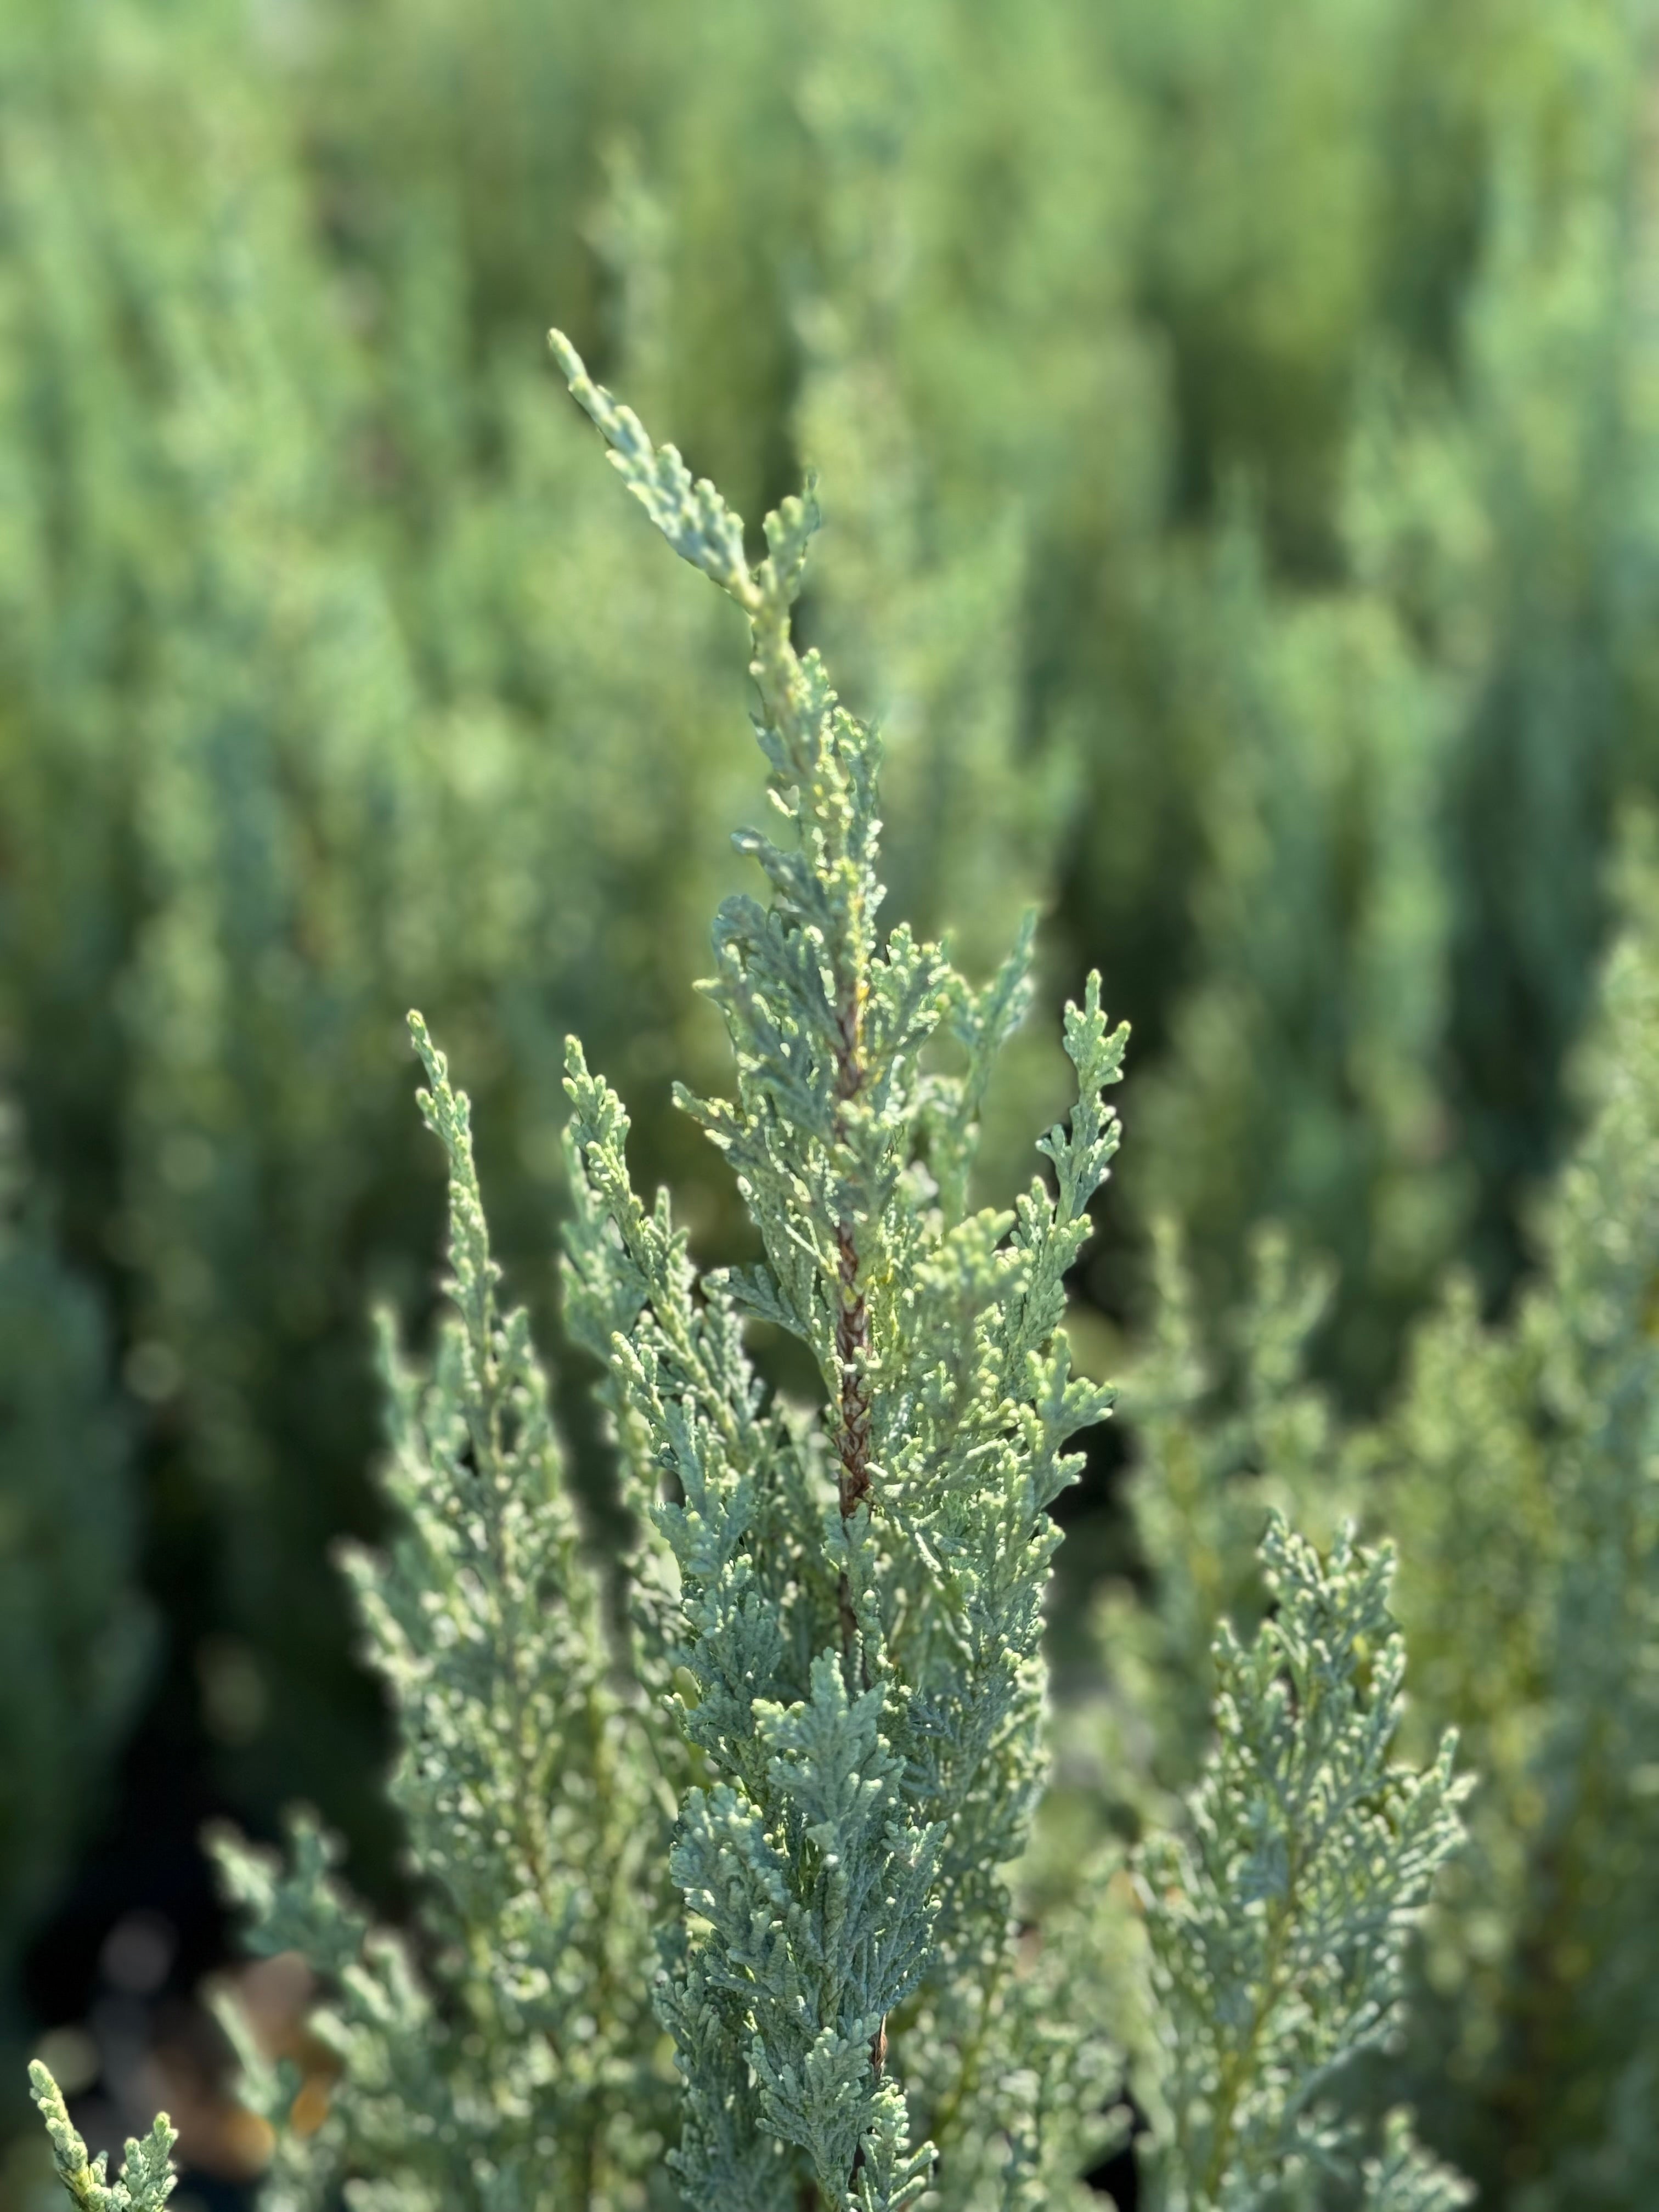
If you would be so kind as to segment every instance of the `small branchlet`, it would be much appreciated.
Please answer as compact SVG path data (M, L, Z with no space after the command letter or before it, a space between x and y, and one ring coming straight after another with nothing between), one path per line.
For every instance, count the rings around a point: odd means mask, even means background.
M298 2083L269 2069L262 2101L280 2139L272 2194L283 2208L321 2203L342 2179L372 2179L415 2201L458 2201L489 2185L493 2201L629 2203L660 2159L673 2118L672 2086L655 2063L650 1999L654 1929L667 1903L668 1826L680 1782L680 1746L647 1720L647 1687L660 1687L648 1617L614 1649L602 1581L585 1553L526 1312L502 1309L473 1158L469 1104L416 1014L410 1032L429 1081L419 1104L447 1158L450 1194L448 1308L428 1372L412 1370L382 1320L390 1447L383 1482L393 1520L390 1553L346 1554L368 1657L392 1693L402 1752L391 1784L421 1875L435 1990L399 1942L374 1929L334 1873L338 1850L311 1820L292 1820L285 1865L221 1833L212 1844L228 1893L246 1912L254 1949L301 1951L328 1988L311 2027L341 2062L323 2124L306 2137L285 2124Z
M163 2212L177 2181L170 2157L178 2136L166 2113L158 2114L144 2138L127 2140L122 2172L113 2181L108 2180L106 2153L89 2160L86 2146L70 2118L61 2091L47 2067L36 2059L29 2068L31 2094L44 2120L52 2146L57 2175L80 2212Z
M1243 2212L1300 2174L1358 2173L1364 2139L1337 2112L1328 2094L1340 2069L1359 2052L1385 2042L1398 2030L1406 1941L1440 1868L1462 1841L1458 1807L1469 1785L1454 1775L1455 1735L1448 1732L1431 1765L1419 1774L1390 1761L1401 1702L1404 1645L1387 1612L1393 1553L1358 1550L1345 1533L1324 1561L1274 1514L1261 1550L1277 1610L1243 1648L1224 1622L1215 1639L1216 1743L1189 1807L1186 1834L1154 1840L1141 1854L1139 1873L1161 2018L1166 2119L1163 2170L1168 2212ZM1434 2204L1431 2164L1410 2148L1396 2125L1385 2157L1365 2171L1371 2204ZM1440 2203L1462 2201L1443 2179Z

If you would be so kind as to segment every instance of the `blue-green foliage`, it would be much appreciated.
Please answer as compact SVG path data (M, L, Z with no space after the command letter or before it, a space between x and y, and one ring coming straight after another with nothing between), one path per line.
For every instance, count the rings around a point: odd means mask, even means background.
M887 2051L903 2007L935 2003L969 1975L995 1981L1016 1936L999 1869L1018 1853L1040 1773L1041 1600L1056 1537L1045 1510L1078 1468L1066 1439L1109 1407L1109 1395L1068 1377L1061 1287L1116 1140L1099 1092L1118 1077L1125 1033L1108 1033L1095 985L1066 1024L1079 1093L1071 1127L1044 1139L1059 1199L1035 1183L1011 1214L969 1207L977 1110L996 1051L1024 1011L1028 939L979 993L906 928L878 932L876 738L840 706L817 654L796 655L788 625L816 514L809 494L767 519L768 558L750 574L739 518L589 379L564 339L554 341L573 390L603 431L623 478L674 549L735 599L750 619L760 740L786 840L741 834L772 887L770 904L733 896L716 919L714 998L731 1036L739 1081L736 1100L682 1099L731 1163L763 1241L765 1266L696 1279L664 1206L648 1212L628 1179L622 1107L572 1048L573 1155L580 1194L570 1261L586 1304L607 1311L627 1406L678 1495L653 1509L681 1577L673 1657L687 1676L684 1725L710 1775L685 1801L671 1865L692 1921L662 2003L687 2087L678 2167L693 2204L769 2205L805 2179L828 2205L908 2206L927 2184L932 2106L947 2098L970 2136L981 2116L955 2081L966 2053L924 2044L914 2126L906 2051ZM782 1328L811 1352L824 1394L817 1424L768 1402L742 1344L745 1318ZM923 1059L934 1040L955 1045L956 1073ZM1008 2155L1036 2169L1039 2146L1014 2136ZM976 2051L992 2076L1018 2057Z
M668 1814L683 1762L654 1729L607 1631L605 1577L584 1557L525 1309L502 1313L474 1168L468 1107L417 1019L414 1033L432 1082L422 1109L449 1158L451 1310L428 1378L410 1373L383 1329L392 1437L385 1483L398 1534L388 1557L356 1553L347 1560L368 1654L394 1699L401 1753L390 1784L421 1879L435 1990L426 1984L398 1938L376 1929L330 1872L337 1850L308 1819L293 1825L286 1869L228 1835L216 1847L229 1893L248 1910L254 1948L300 1951L331 1981L333 2002L314 2023L342 2068L322 2127L303 2136L284 2128L265 2199L274 2209L325 2206L343 2178L372 2184L379 2202L441 2207L486 2189L491 2204L641 2203L672 2130L672 2091L649 2031L652 1935L665 1887ZM252 2094L279 2127L299 2086L291 2069L264 2066L244 2037Z
M1392 1556L1357 1554L1344 1534L1324 1562L1274 1516L1261 1550L1275 1612L1247 1649L1224 1622L1215 1645L1217 1741L1191 1802L1191 1838L1153 1842L1140 1858L1165 2058L1161 2092L1170 2111L1164 2203L1169 2212L1239 2212L1258 2204L1315 2201L1326 2177L1353 2174L1355 2129L1332 2111L1328 2092L1356 2056L1399 2034L1406 1938L1439 1869L1462 1840L1451 1731L1424 1774L1409 1774L1389 1761L1401 1711L1405 1648L1386 1611ZM1465 2202L1468 2192L1410 2147L1397 2124L1385 2161L1366 2177L1368 2208Z
M1208 1741L1213 1683L1208 1658L1218 1621L1229 1620L1241 1635L1254 1627L1267 1603L1255 1551L1266 1510L1274 1507L1328 1540L1356 1503L1328 1401L1305 1376L1307 1342L1325 1313L1332 1285L1328 1270L1297 1267L1283 1237L1269 1231L1256 1241L1250 1294L1222 1358L1210 1358L1176 1231L1167 1219L1156 1228L1156 1324L1125 1378L1122 1405L1136 1437L1135 1532L1142 1562L1155 1577L1156 1607L1142 1606L1122 1584L1109 1584L1097 1600L1096 1629L1111 1678L1134 1680L1133 1721L1140 1747L1119 1744L1115 1761L1091 1776L1095 1792L1131 1806L1146 1791L1137 1819L1156 1818L1165 1793L1192 1780Z
M1206 1394L1200 1342L1177 1267L1167 1284L1164 1350L1142 1369L1137 1516L1152 1604L1120 1595L1104 1613L1115 1699L1068 1720L1074 1826L1079 1784L1091 1777L1128 1825L1157 1818L1201 1746L1203 1623L1259 1606L1250 1536L1270 1500L1313 1516L1335 1498L1388 1530L1400 1551L1396 1607L1413 1655L1413 1694L1402 1723L1407 1751L1427 1757L1443 1730L1455 1727L1480 1784L1468 1808L1469 1847L1449 1870L1410 1960L1413 2026L1404 2045L1368 2060L1362 2101L1410 2097L1427 2139L1479 2181L1484 2203L1528 2207L1642 2205L1659 2173L1649 2086L1659 2064L1650 1896L1659 1725L1653 1702L1653 1309L1659 956L1653 861L1639 836L1623 875L1624 936L1605 970L1597 1027L1577 1075L1583 1130L1535 1218L1534 1274L1510 1316L1485 1319L1470 1282L1456 1278L1415 1334L1403 1390L1379 1425L1346 1431L1310 1397L1291 1335L1274 1334L1273 1302L1241 1316L1243 1389ZM1257 1374L1279 1375L1274 1405L1304 1410L1264 1451Z
M1351 1403L1373 1396L1443 1260L1473 1261L1480 1289L1419 1356L1519 1454L1464 1459L1431 1408L1418 1426L1492 1543L1464 1547L1480 1583L1534 1590L1459 1654L1401 1586L1431 1674L1463 1680L1506 1741L1533 1725L1541 1440L1476 1311L1525 1259L1517 1196L1562 1143L1561 1060L1587 1002L1614 802L1655 783L1650 32L1644 8L1581 0L1451 9L1422 0L941 0L755 8L485 0L16 0L0 21L0 1047L73 1268L109 1316L153 1492L182 1510L150 1530L164 1575L187 1524L212 1559L175 1632L201 1656L233 1637L261 1683L242 1741L215 1741L216 1783L259 1826L297 1789L354 1832L364 1886L385 1880L374 1700L343 1667L346 1613L322 1564L331 1536L374 1530L369 1290L415 1300L439 1200L388 1048L417 997L477 1089L499 1241L544 1322L548 1232L571 1200L556 1139L563 1035L576 1027L630 1104L641 1181L668 1174L699 1253L729 1255L744 1235L729 1185L665 1102L671 1067L706 1092L719 1079L718 1024L686 1010L707 909L732 880L738 615L672 564L642 562L562 410L549 409L535 333L549 304L757 513L808 459L824 469L831 519L804 615L854 708L884 731L891 907L984 973L1030 898L1057 891L1036 969L1056 1014L984 1103L986 1191L1018 1188L1015 1124L1059 1076L1058 1003L1097 964L1142 1039L1127 1115L1136 1141L1082 1283L1116 1318L1158 1328L1140 1229L1172 1212L1194 1264L1194 1342L1249 1291L1251 1229L1265 1212L1340 1267L1311 1353ZM1252 1515L1231 1494L1179 1606L1135 1632L1161 1792L1191 1776L1205 1728L1209 1609L1259 1606ZM1322 1534L1335 1516L1237 1407L1250 1353L1225 1349L1194 1405L1144 1437L1149 1464L1240 1466ZM1129 1740L1107 1786L1121 1808L1154 1809ZM1483 2140L1523 2138L1552 2094L1528 2088ZM575 1486L607 1480L570 1389ZM629 1603L660 1620L672 1577L643 1564ZM1174 1598L1175 1552L1146 1517L1146 1549Z
M362 1475L374 1438L368 1291L415 1291L437 1210L434 1178L410 1136L389 1042L416 996L476 1073L509 1255L543 1250L563 1196L556 1121L562 1036L580 1025L635 1103L648 1164L672 1167L700 1226L730 1239L730 1197L664 1109L668 1066L706 1080L715 1062L688 993L734 811L732 613L686 578L628 558L625 518L580 462L577 428L549 406L535 324L507 340L479 305L501 253L465 216L477 173L429 162L421 191L386 204L408 121L383 103L407 63L424 77L447 34L436 16L396 32L347 128L311 46L209 0L177 10L125 0L111 9L19 9L2 44L5 514L0 526L0 763L14 834L4 885L3 1023L42 1170L59 1186L71 1250L103 1275L141 1392L133 1412L162 1486L191 1500L217 1567L182 1636L238 1640L263 1685L255 1733L218 1750L222 1783L255 1818L298 1787L366 1840L377 1831L373 1702L343 1669L345 1620L323 1559L330 1536L374 1526ZM941 603L894 749L958 763L963 795L941 806L939 776L907 770L891 805L926 833L893 841L908 901L937 910L948 878L996 877L996 899L959 901L997 932L1040 887L1032 805L1013 776L1012 614L1000 554L967 613ZM685 357L665 346L677 248L617 142L596 153L602 113L547 151L562 244L536 280L591 307L647 391ZM470 46L459 97L605 73L591 33L521 15L511 28L557 65L494 68L489 29ZM317 149L337 127L373 172L321 240ZM844 412L811 434L847 452L908 434L896 410L864 430ZM956 712L978 702L971 743Z
M1495 15L1317 4L1137 11L1130 65L1166 100L1170 137L1153 155L1156 293L1182 349L1188 463L1208 483L1210 529L1139 566L1143 604L1090 713L1137 717L1091 747L1123 829L1098 899L1126 948L1153 932L1159 961L1184 946L1183 988L1137 1031L1152 1043L1123 1191L1146 1212L1178 1214L1210 1321L1245 1296L1250 1224L1267 1217L1340 1268L1317 1357L1352 1403L1375 1403L1406 1322L1451 1257L1474 1262L1489 1294L1515 1279L1519 1193L1555 1157L1563 1130L1562 1057L1580 1023L1606 915L1601 878L1614 795L1653 788L1654 470L1644 155L1638 104L1650 32L1639 9L1531 6ZM1133 884L1139 917L1115 910Z
M699 1272L663 1193L647 1210L629 1178L626 1111L571 1041L567 1318L605 1364L601 1394L636 1531L616 1608L580 1545L525 1313L501 1314L464 1100L416 1016L425 1115L450 1161L452 1311L424 1383L388 1352L395 1548L350 1561L368 1653L392 1692L404 1749L392 1784L424 1895L428 1966L370 1923L333 1878L334 1846L308 1818L295 1822L287 1867L224 1838L218 1856L262 1950L299 1949L328 1985L315 2025L341 2069L320 2129L282 2128L295 2082L245 2049L249 2088L280 2132L270 2202L317 2208L343 2179L360 2203L735 2206L750 2211L1082 2207L1127 2046L1156 2121L1149 2169L1168 2206L1243 2206L1313 2170L1367 2190L1376 2209L1452 2204L1460 2192L1393 2118L1379 2153L1320 2101L1338 2067L1395 2026L1402 1931L1458 1835L1449 1740L1422 1777L1390 1763L1403 1656L1383 1607L1390 1564L1337 1544L1328 1564L1275 1523L1264 1553L1280 1610L1248 1655L1221 1635L1215 1753L1177 1836L1141 1854L1145 1948L1109 1846L1023 1931L1009 1883L1044 1778L1042 1601L1059 1537L1047 1510L1080 1464L1065 1444L1112 1396L1070 1376L1063 1288L1118 1139L1101 1093L1119 1077L1126 1032L1107 1029L1094 979L1064 1024L1078 1103L1038 1146L1051 1168L1006 1212L971 1206L976 1115L995 1054L1024 1012L1029 932L982 990L905 927L878 931L877 741L792 642L791 616L816 515L809 496L768 517L766 559L750 568L737 515L597 385L556 333L561 365L652 521L748 614L760 741L785 839L740 833L773 893L721 906L712 984L735 1051L736 1098L680 1100L732 1164L765 1253L759 1266ZM816 1403L769 1389L746 1341L757 1325L793 1335L817 1370ZM1267 1289L1288 1315L1261 1366L1287 1407L1299 1317L1269 1261ZM671 2036L679 2094L672 2099L651 2011Z

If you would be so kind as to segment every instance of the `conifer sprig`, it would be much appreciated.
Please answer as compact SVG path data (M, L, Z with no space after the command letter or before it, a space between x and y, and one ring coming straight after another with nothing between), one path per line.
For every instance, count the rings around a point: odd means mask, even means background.
M410 1030L429 1079L420 1108L447 1156L450 1179L449 1304L429 1375L410 1370L382 1319L391 1449L383 1482L397 1517L390 1556L347 1554L369 1656L393 1695L402 1744L392 1785L424 1885L423 1917L434 1959L436 1996L401 1945L372 1927L330 1871L335 1850L310 1821L294 1822L287 1868L225 1836L215 1846L229 1892L248 1911L254 1949L301 1949L331 1986L314 2026L343 2065L324 2124L308 2142L283 2129L271 2197L282 2206L318 2203L342 2176L396 2186L406 2202L444 2203L477 2191L486 2174L499 2203L634 2203L672 2124L672 2093L653 2063L650 1993L653 1933L665 1905L667 1829L678 1782L679 1746L649 1727L622 1655L611 1649L601 1581L586 1559L525 1310L502 1310L473 1158L469 1106L416 1014ZM280 2124L298 2084L263 2069L267 2116Z
M163 2212L176 2183L170 2156L178 2135L165 2113L158 2114L144 2138L126 2141L123 2169L113 2183L107 2179L107 2154L88 2160L85 2142L73 2125L58 2084L45 2064L36 2059L29 2068L31 2095L44 2120L52 2146L57 2174L80 2212Z
M1245 1648L1223 1622L1215 1641L1217 1741L1189 1808L1188 1833L1152 1840L1139 1861L1160 2017L1170 2124L1164 2174L1166 2212L1248 2212L1297 2179L1354 2167L1355 2134L1326 2101L1332 2078L1356 2054L1388 2039L1399 2021L1405 1942L1438 1869L1462 1839L1457 1807L1469 1785L1454 1776L1455 1732L1446 1732L1433 1765L1419 1775L1389 1760L1401 1709L1405 1647L1386 1610L1395 1563L1390 1551L1359 1552L1345 1533L1325 1561L1274 1514L1260 1551L1277 1610ZM1366 2171L1370 2206L1461 2202L1401 2135L1397 2123L1384 2156Z
M767 519L765 559L747 568L741 520L599 386L556 333L553 349L622 476L672 547L726 591L750 617L759 739L784 837L743 833L772 896L729 898L717 919L712 985L735 1052L736 1097L681 1100L731 1162L763 1242L764 1266L696 1279L664 1200L647 1212L629 1182L622 1106L571 1047L574 1289L582 1314L612 1320L609 1358L672 1494L652 1506L682 1577L675 1659L690 1678L681 1718L714 1784L687 1795L672 1864L689 1911L662 2004L687 2087L679 2166L694 2204L775 2206L798 2180L828 2207L897 2208L915 2202L933 2166L923 2130L944 2110L973 2129L971 2101L954 2096L944 1993L968 1978L986 1988L981 2027L1013 1942L1001 1869L1022 1847L1039 1773L1041 1601L1056 1536L1045 1509L1077 1470L1066 1438L1109 1410L1111 1394L1072 1378L1062 1336L1063 1284L1117 1140L1100 1092L1119 1077L1126 1031L1108 1031L1095 979L1065 1024L1079 1095L1071 1124L1043 1139L1058 1194L1036 1182L1010 1213L969 1210L976 1115L994 1057L1025 1012L1030 929L989 987L976 991L903 926L878 936L877 737L842 707L816 653L796 653L789 623L817 513L810 491ZM817 1419L770 1401L750 1366L742 1331L755 1318L788 1330L814 1353L826 1401ZM903 2031L926 2019L916 2066L906 2069ZM1010 2142L1010 2172L1033 2147Z

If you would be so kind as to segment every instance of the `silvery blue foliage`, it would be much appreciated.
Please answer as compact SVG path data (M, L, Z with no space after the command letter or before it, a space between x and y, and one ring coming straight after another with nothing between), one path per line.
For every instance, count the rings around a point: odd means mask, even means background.
M647 1206L629 1176L626 1112L570 1042L566 1323L602 1363L600 1389L635 1531L616 1603L582 1547L524 1314L500 1310L466 1106L417 1015L425 1114L450 1160L452 1301L428 1376L409 1372L386 1334L392 1551L349 1560L369 1652L397 1706L404 1753L392 1784L425 1888L426 1960L374 1929L334 1878L330 1839L300 1819L287 1866L227 1840L218 1852L260 1949L303 1951L329 1987L313 2026L338 2060L326 2116L309 2136L281 2125L296 2081L246 2051L248 2088L280 2133L267 2208L312 2212L343 2182L357 2212L689 2206L692 2212L1080 2212L1120 2083L1115 2036L1136 2047L1160 2116L1150 2164L1169 2212L1310 2207L1326 2177L1363 2191L1368 2212L1449 2212L1461 2191L1392 2119L1379 2147L1346 2128L1324 2100L1336 2068L1395 2026L1402 1935L1458 1832L1449 1744L1421 1777L1390 1764L1402 1655L1385 1609L1389 1563L1339 1543L1328 1563L1275 1521L1263 1553L1279 1608L1246 1650L1224 1630L1216 1648L1218 1743L1182 1834L1143 1852L1140 1922L1107 1850L1027 1929L1009 1886L1044 1778L1042 1602L1058 1534L1047 1510L1080 1464L1067 1441L1111 1408L1112 1393L1070 1373L1064 1287L1118 1139L1103 1092L1119 1078L1126 1032L1108 1030L1095 977L1064 1020L1077 1103L1038 1145L1049 1169L1006 1212L971 1203L977 1122L996 1055L1025 1012L1031 927L988 986L970 986L939 947L878 927L877 737L841 707L817 654L795 652L790 619L817 517L810 493L767 518L765 558L749 566L741 520L601 389L556 335L560 364L652 521L747 615L775 831L741 837L771 890L720 909L711 994L733 1048L735 1097L679 1099L729 1161L764 1252L750 1267L698 1272L664 1194ZM755 1360L767 1331L795 1340L818 1379L811 1403L769 1386ZM1261 1429L1310 1454L1324 1434L1274 1382ZM1158 2026L1146 2033L1125 1966L1143 1925Z
M817 515L810 491L767 519L767 557L750 571L740 519L597 386L556 335L559 361L628 484L673 548L734 599L750 621L757 725L780 834L744 833L772 898L732 897L717 917L713 984L737 1060L736 1098L683 1101L731 1162L764 1245L764 1265L697 1279L663 1203L648 1212L629 1182L621 1104L571 1050L571 1159L579 1197L569 1258L581 1311L608 1316L623 1410L645 1439L671 1494L653 1509L682 1582L672 1641L684 1727L708 1776L685 1797L671 1866L687 1906L661 2000L686 2087L678 2167L693 2204L772 2206L806 2185L828 2206L905 2207L928 2185L936 2112L974 2127L963 2070L1006 2071L1018 2055L945 2026L949 1993L967 1977L989 1996L1017 1940L1001 1869L1020 1851L1041 1777L1042 1601L1057 1534L1045 1510L1077 1470L1066 1439L1109 1409L1110 1394L1071 1376L1063 1334L1064 1276L1089 1234L1088 1207L1117 1143L1101 1091L1119 1077L1126 1032L1108 1030L1095 980L1065 1024L1079 1091L1072 1123L1042 1140L1057 1188L1036 1181L1010 1213L973 1209L969 1194L978 1112L996 1053L1025 1012L1030 929L989 986L975 991L936 947L878 930L877 736L841 708L817 655L795 653L789 620ZM768 1322L805 1344L823 1381L822 1409L795 1413L763 1391L743 1340L748 1322ZM1007 2138L1008 2185L1036 2158L1017 2124Z
M398 1533L388 1556L347 1556L368 1652L397 1706L402 1753L391 1784L422 1881L432 1975L418 1975L404 1944L375 1929L334 1879L331 1842L306 1819L294 1822L287 1868L225 1836L216 1855L258 1952L301 1951L333 1987L313 2026L341 2062L323 2124L307 2135L281 2126L299 2083L246 2049L247 2089L280 2131L267 2208L319 2205L342 2179L371 2182L404 2207L477 2200L503 2211L546 2202L642 2204L673 2122L672 2079L655 2057L650 2012L652 1930L662 1911L668 1824L680 1762L672 1735L653 1728L607 1627L605 1585L583 1553L525 1311L501 1312L473 1160L468 1106L416 1016L410 1024L432 1085L420 1103L450 1163L450 1307L428 1376L410 1372L382 1326L392 1441L384 1480Z
M1357 1551L1345 1533L1325 1561L1274 1514L1260 1549L1276 1609L1246 1648L1223 1622L1215 1642L1217 1740L1181 1834L1152 1840L1140 1859L1164 2062L1161 2090L1168 2107L1164 2212L1254 2212L1256 2206L1316 2204L1326 2178L1351 2176L1358 2162L1357 2134L1326 2094L1345 2064L1398 2033L1406 1942L1440 1867L1462 1839L1457 1806L1468 1786L1453 1775L1455 1733L1447 1731L1432 1766L1414 1775L1389 1759L1401 1711L1405 1648L1387 1613L1393 1553ZM1383 2155L1364 2169L1368 2212L1460 2203L1467 2192L1409 2142L1396 2118Z

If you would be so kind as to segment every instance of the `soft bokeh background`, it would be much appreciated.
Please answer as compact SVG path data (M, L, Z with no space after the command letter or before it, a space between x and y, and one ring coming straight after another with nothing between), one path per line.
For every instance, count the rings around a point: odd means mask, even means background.
M718 1080L720 1038L690 988L756 787L739 619L650 539L545 362L549 321L753 519L814 465L827 520L803 617L854 707L886 727L892 905L988 965L1030 902L1042 905L1043 1016L992 1111L990 1187L1024 1176L1028 1133L1058 1104L1057 1005L1093 963L1135 1031L1121 1169L1078 1290L1085 1353L1108 1366L1146 1328L1152 1219L1183 1223L1206 1309L1231 1304L1262 1221L1339 1268L1317 1364L1350 1412L1382 1402L1408 1322L1451 1260L1499 1307L1522 1267L1525 1204L1571 1127L1561 1082L1606 931L1606 864L1623 810L1659 790L1659 86L1643 11L1597 0L10 0L0 15L0 1085L7 1097L0 1335L0 2136L23 2127L19 2055L46 2035L94 2134L198 2098L190 2189L226 2201L258 2156L213 2096L216 2050L191 1993L231 1953L195 1838L215 1814L269 1834L283 1802L307 1798L349 1837L358 1883L402 1909L376 1695L356 1667L331 1541L374 1531L370 1300L428 1313L441 1230L439 1158L417 1125L402 1013L418 1002L474 1097L496 1238L554 1346L561 1039L573 1027L633 1105L642 1178L668 1177L706 1255L739 1236L724 1173L668 1109L670 1075ZM1109 1436L1074 1502L1056 1660L1083 1666L1082 1596L1123 1551ZM573 1363L565 1412L600 1527L606 1478ZM21 2202L36 2153L27 2134L0 2190Z

